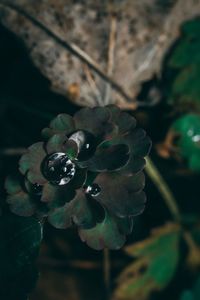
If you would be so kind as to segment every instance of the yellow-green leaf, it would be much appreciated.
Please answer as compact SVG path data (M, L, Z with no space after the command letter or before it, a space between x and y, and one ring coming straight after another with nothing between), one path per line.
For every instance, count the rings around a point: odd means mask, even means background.
M176 224L168 224L153 231L150 237L133 245L127 247L125 250L127 254L136 258L137 259L122 272L118 279L118 285L114 294L113 299L118 300L143 300L148 299L150 294L154 291L158 291L166 287L174 275L179 259L179 249L180 227Z

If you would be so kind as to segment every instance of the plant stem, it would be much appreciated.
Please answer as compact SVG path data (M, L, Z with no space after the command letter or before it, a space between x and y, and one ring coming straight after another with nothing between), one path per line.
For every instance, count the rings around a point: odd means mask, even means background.
M26 148L6 148L4 149L0 149L0 156L20 156L27 152Z
M106 300L109 300L110 298L110 272L111 268L110 261L110 253L109 249L105 248L103 251L103 267L104 281L106 293Z
M146 172L153 182L163 197L163 198L175 221L180 222L181 216L178 206L177 206L175 198L172 193L170 189L162 176L150 158L146 158Z
M166 204L174 219L177 223L181 223L181 214L176 202L176 200L169 187L160 173L152 161L148 156L146 159L146 172L153 182L161 194ZM198 247L192 236L190 232L188 231L183 230L183 237L187 245L190 250L190 252L198 249Z

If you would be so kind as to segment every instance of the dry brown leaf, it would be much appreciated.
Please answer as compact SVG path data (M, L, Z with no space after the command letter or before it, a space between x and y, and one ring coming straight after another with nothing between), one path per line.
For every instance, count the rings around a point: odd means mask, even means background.
M34 63L50 81L52 89L65 96L69 96L74 103L84 106L104 105L108 103L115 103L125 109L136 109L134 101L139 91L142 82L152 77L155 73L159 74L163 57L171 44L178 37L180 24L185 20L196 16L200 10L200 0L192 0L188 1L180 0L150 0L98 1L90 0L86 1L60 0L12 0L11 2L20 6L48 27L61 38L82 50L100 66L104 73L111 75L116 82L120 84L134 102L128 103L121 94L111 89L110 93L108 84L103 80L92 70L86 71L86 66L76 57L65 50L28 20L19 14L1 6L0 10L2 23L24 40ZM113 17L115 20L113 26Z

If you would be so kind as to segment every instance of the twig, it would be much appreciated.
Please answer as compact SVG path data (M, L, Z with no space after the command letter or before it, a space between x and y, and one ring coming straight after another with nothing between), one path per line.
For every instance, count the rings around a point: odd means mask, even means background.
M44 258L41 258L38 262L40 265L53 268L64 268L69 267L77 269L84 269L86 270L99 269L101 268L101 264L97 262L91 261L74 260L68 261L65 260L65 261L49 258Z
M104 280L106 291L106 300L109 300L110 298L110 269L111 269L110 262L110 250L106 248L103 251L103 266Z
M114 53L116 42L117 24L116 16L111 16L110 25L109 43L108 48L108 65L107 72L108 76L112 76L113 75L114 63ZM106 85L105 93L105 97L104 101L105 105L109 104L109 102L111 91L111 86L109 83L107 84Z
M84 69L87 80L89 84L96 96L96 98L97 104L102 106L103 104L103 102L101 94L98 88L97 87L95 80L93 79L89 68L88 69L88 65L85 65Z
M0 156L20 156L24 154L26 152L26 148L6 148L4 149L0 149Z
M62 259L57 259L49 257L43 256L38 261L39 264L46 267L53 268L64 268L68 267L78 269L92 270L95 269L101 270L102 268L102 263L100 262L95 261L91 260L85 260L71 259L73 260L66 259L60 260ZM115 269L119 269L123 268L126 264L126 262L124 261L115 260L114 262L113 260L112 267Z
M158 46L154 46L149 52L145 59L136 71L135 74L135 76L138 76L148 68L154 57L155 56L158 49ZM156 45L156 42L155 43Z

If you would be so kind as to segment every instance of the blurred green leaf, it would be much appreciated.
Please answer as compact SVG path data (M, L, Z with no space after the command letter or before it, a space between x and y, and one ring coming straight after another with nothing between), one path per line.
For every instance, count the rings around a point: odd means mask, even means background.
M181 299L182 300L194 300L194 299L193 295L191 291L186 291L182 294Z
M200 226L198 225L196 226L195 226L191 232L194 239L197 244L200 245Z
M180 229L177 224L168 224L153 231L150 237L126 248L126 252L131 256L135 257L137 259L122 272L118 279L118 286L114 294L114 300L129 300L138 299L143 300L148 299L151 293L165 288L173 277L176 270L179 259L179 247Z
M179 72L174 81L172 87L172 91L171 100L175 99L179 99L179 103L188 103L195 102L199 107L200 103L200 86L198 78L199 78L200 74L200 64L192 64L194 65L189 65L187 68L183 68L181 72Z
M200 115L192 114L186 114L175 121L172 125L172 130L179 135L179 138L177 142L179 148L180 154L183 158L187 160L189 168L192 170L196 171L200 171Z
M5 300L9 299L16 300L21 300L26 299L28 294L35 284L38 274L34 265L34 261L38 254L42 238L42 228L40 223L36 219L31 217L27 218L23 217L19 217L10 213L0 216L0 287L0 299Z
M180 298L180 300L199 300L200 298L200 276L195 283L192 289L193 290L185 290L182 294Z
M200 111L200 87L199 83L200 71L200 34L199 36L200 28L200 19L198 18L187 22L182 26L181 35L179 39L174 46L168 60L167 59L166 68L168 74L166 78L165 77L165 82L167 94L167 100L170 105L175 105L176 109L180 110L196 110Z
M190 242L188 245L188 251L186 261L188 267L193 271L195 271L199 269L200 267L200 227L198 221L199 223L199 218L200 217L196 216L197 218L193 224L193 225L194 226L190 227L190 234L189 240L190 238ZM189 223L185 226L192 226L190 225L193 223ZM184 217L183 222L185 222L185 218ZM188 238L187 232L186 235ZM194 219L193 220L194 222Z
M200 19L198 18L184 23L181 29L181 36L180 38L175 45L174 51L173 52L169 59L168 64L169 67L177 69L180 69L192 63L200 63L200 58L198 50L200 49L200 40L199 36L200 28Z

